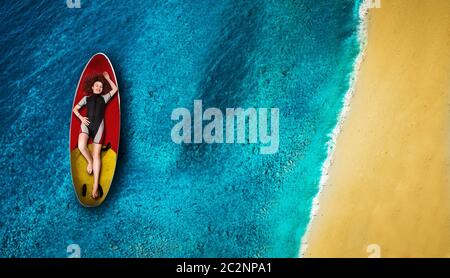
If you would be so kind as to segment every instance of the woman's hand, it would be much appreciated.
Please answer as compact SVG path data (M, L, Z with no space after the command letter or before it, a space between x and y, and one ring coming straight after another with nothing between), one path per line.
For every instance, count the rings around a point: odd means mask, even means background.
M80 116L80 119L83 124L87 126L89 126L90 123L87 117Z
M118 89L116 85L110 78L109 74L105 71L104 73L103 71L103 75L108 82L111 87L111 91L109 92L111 96L111 97L115 95L114 94L118 91Z

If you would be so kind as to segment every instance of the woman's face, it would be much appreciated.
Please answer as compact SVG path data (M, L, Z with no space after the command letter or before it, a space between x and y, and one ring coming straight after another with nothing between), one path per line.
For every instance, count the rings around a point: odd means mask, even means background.
M94 94L101 94L103 89L103 85L102 82L98 81L96 81L92 87L92 90Z

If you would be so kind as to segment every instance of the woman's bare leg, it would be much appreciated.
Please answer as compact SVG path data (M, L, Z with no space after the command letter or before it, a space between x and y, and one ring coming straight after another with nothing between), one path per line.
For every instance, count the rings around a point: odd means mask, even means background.
M78 147L80 151L87 161L88 165L87 166L87 170L88 174L92 174L93 168L93 160L91 154L90 154L88 149L87 144L89 138L87 134L85 133L81 133L79 134L78 143Z
M94 181L92 195L95 198L99 197L98 196L98 189L99 181L101 166L101 154L102 144L95 144L94 142L93 147L93 153L92 151L93 159L93 165Z

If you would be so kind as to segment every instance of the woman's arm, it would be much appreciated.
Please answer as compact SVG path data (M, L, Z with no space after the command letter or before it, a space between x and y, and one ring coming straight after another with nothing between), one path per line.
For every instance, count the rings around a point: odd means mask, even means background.
M73 109L73 113L79 118L81 122L87 126L89 126L90 123L87 117L83 117L79 112L80 107L78 103Z
M103 72L103 75L108 82L111 87L112 88L110 92L109 92L112 98L115 95L118 90L117 86L116 85L110 78L109 74L107 72Z

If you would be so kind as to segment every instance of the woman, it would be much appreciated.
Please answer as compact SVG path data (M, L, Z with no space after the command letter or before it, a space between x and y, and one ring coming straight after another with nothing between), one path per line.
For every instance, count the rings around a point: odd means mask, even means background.
M91 196L94 200L102 196L99 194L99 180L101 165L101 155L104 125L104 115L105 107L108 102L118 91L117 87L111 79L108 73L104 71L103 75L97 75L85 81L85 91L86 95L81 100L73 109L73 113L81 120L81 131L78 140L78 148L87 161L88 162L87 169L88 174L94 174L94 182ZM92 156L87 146L89 138L93 138L93 143ZM82 116L79 111L85 104L87 108L87 117ZM110 89L107 94L102 94L103 91L106 91ZM84 186L83 191L83 195L85 195L86 190Z

